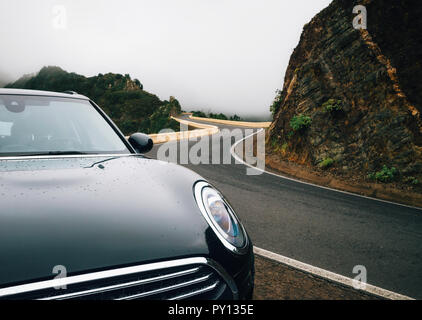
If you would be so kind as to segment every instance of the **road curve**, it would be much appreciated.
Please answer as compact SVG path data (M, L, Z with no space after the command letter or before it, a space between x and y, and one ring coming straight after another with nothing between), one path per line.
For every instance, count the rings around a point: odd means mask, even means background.
M359 264L367 268L367 280L369 284L422 300L422 210L374 200L334 191L268 174L253 176L246 175L246 166L233 163L229 165L202 164L198 165L189 164L185 166L200 174L222 191L224 195L228 198L248 230L254 245L279 254L354 279L353 268ZM156 157L159 144L147 156ZM237 127L215 124L221 129L234 129ZM190 148L196 141L189 141ZM223 138L230 139L230 135ZM231 145L235 142L232 138Z

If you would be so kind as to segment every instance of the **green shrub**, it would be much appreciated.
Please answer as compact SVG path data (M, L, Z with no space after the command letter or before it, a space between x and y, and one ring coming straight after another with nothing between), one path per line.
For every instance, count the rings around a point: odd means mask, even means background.
M209 113L208 117L214 119L224 120L228 120L228 117L225 115L221 113L217 114L218 113L213 114L215 113Z
M241 117L240 117L236 114L235 114L229 118L229 120L234 121L242 121Z
M282 96L282 91L280 90L276 90L276 96L271 106L270 105L270 110L272 114L273 118L274 118L279 109L280 109L282 101L281 94Z
M322 107L323 109L326 113L330 113L340 111L344 110L343 109L343 108L341 100L329 99L329 100L324 103L323 103Z
M200 111L191 111L192 115L192 116L197 117L201 117L206 118L207 116L204 112Z
M274 150L276 150L278 146L278 139L276 137L272 137L271 142L271 148Z
M191 111L193 117L194 116L195 117L210 118L222 120L228 120L237 121L241 121L242 119L237 115L236 114L230 117L229 117L222 113L215 113L209 112L211 113L207 114L201 111Z
M301 114L300 115L294 116L293 117L290 121L290 125L294 131L299 131L303 130L307 128L311 125L312 121L312 119L308 116Z
M413 185L415 185L415 186L420 184L420 181L416 178L412 176L405 178L404 181L405 183L409 183Z
M177 114L180 107L176 99L170 99L171 102L157 108L154 112L149 118L144 121L140 123L136 123L137 128L132 128L132 133L137 131L149 134L156 133L160 132L163 129L171 129L175 131L180 131L180 123L171 118L172 114Z
M386 183L387 182L391 182L395 177L397 173L396 167L395 169L394 167L388 168L385 164L381 170L377 172L371 173L368 176L368 178L372 180L376 180L377 181Z
M334 164L334 160L331 158L326 158L318 164L319 167L323 169L326 169L330 167Z

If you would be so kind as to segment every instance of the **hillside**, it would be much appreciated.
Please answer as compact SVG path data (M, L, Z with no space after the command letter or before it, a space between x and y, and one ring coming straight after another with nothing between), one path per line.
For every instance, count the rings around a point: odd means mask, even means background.
M335 0L305 26L298 45L292 54L285 76L283 88L276 97L271 109L273 113L273 122L267 134L267 151L273 164L285 161L322 173L321 176L330 175L359 184L366 182L389 183L395 187L410 190L420 190L422 178L422 123L420 114L422 110L422 67L422 43L420 30L422 30L422 6L416 1L373 0L359 1ZM368 30L355 30L351 24L355 15L351 12L356 4L364 4L368 12Z
M98 104L113 120L126 135L136 132L154 133L164 128L169 128L179 131L179 124L170 118L170 114L176 114L181 112L180 104L172 96L169 101L162 101L155 95L143 90L143 86L138 79L132 79L128 74L124 75L111 73L101 74L91 77L87 77L74 73L69 73L58 67L49 66L42 68L36 75L26 75L14 82L5 86L9 88L15 88L44 90L60 92L69 90L77 92L90 98Z
M11 77L10 76L6 74L1 71L0 72L0 88L4 86L11 81Z

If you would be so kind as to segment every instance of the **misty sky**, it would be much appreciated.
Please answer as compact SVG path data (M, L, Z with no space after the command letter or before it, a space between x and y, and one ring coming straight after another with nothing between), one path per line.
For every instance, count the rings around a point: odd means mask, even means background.
M14 79L26 73L32 73L47 65L57 65L68 71L90 76L106 72L128 73L142 82L145 90L155 93L162 99L166 99L171 95L175 96L186 110L197 109L245 115L269 115L269 107L275 95L275 89L281 89L290 55L298 43L303 26L317 13L327 6L332 0L151 0L147 1L127 0L110 1L106 0L0 0L0 76L6 74ZM66 19L62 20L61 9L65 9Z

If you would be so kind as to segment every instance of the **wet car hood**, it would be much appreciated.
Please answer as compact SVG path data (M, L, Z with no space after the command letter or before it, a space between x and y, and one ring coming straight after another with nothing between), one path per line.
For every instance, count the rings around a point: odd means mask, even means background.
M124 157L64 158L13 160L0 160L0 284L50 277L55 266L62 265L66 267L68 274L111 267L196 255L208 255L208 247L205 235L208 227L198 208L193 196L192 187L201 177L187 169L176 165L137 156Z

